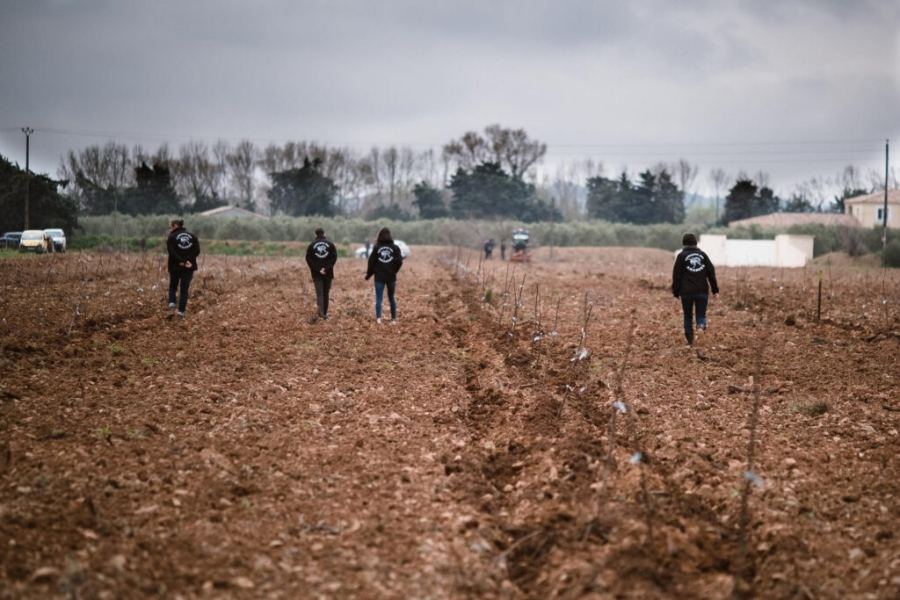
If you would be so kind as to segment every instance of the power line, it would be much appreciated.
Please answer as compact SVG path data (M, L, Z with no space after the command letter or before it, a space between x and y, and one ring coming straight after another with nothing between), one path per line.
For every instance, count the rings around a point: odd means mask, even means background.
M571 148L592 149L612 149L701 148L725 148L730 147L745 148L775 146L855 144L881 144L883 139L856 138L852 139L799 140L795 141L781 140L776 141L700 142L699 141L658 143L654 142L605 142L578 144L553 143L551 147L559 149ZM43 127L35 127L37 132L71 136L104 138L113 140L120 139L132 140L146 138L153 138L165 141L172 140L201 141L220 140L227 141L282 142L295 141L290 138L280 138L245 136L205 136L151 132L86 130ZM442 147L446 142L436 143L418 142L414 143L382 142L346 142L322 140L309 140L311 142L338 147L379 147L383 146L420 147ZM15 131L19 127L1 127L0 132ZM820 151L819 152L840 152L841 150ZM794 152L802 153L807 151L799 149ZM862 151L856 148L848 151ZM552 154L566 154L559 151Z

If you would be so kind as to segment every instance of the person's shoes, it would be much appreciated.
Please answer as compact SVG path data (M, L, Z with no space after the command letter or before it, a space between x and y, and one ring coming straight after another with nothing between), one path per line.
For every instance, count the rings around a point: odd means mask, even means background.
M375 319L378 325L382 324L382 318L379 317Z
M176 304L172 302L171 301L168 305L169 310L170 309L174 309L176 308Z
M180 311L177 314L178 317L182 319L186 318L185 317L185 313Z
M694 343L694 336L693 332L689 333L685 333L685 335L687 342L687 347L692 347Z
M695 345L698 347L705 347L705 327L698 327L697 332L696 330Z
M397 321L394 319L393 318L390 322L390 325L397 325Z

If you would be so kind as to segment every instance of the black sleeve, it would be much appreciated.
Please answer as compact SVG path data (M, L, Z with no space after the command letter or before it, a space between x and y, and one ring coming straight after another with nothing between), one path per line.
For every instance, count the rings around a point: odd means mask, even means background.
M711 288L713 294L718 294L719 292L714 266L708 256L706 256L707 273L707 277L710 283Z
M336 263L338 257L336 247L333 243L329 242L329 253L326 259L327 263L326 268L328 269L332 269Z
M393 262L394 264L394 273L398 272L402 267L403 263L403 259L402 254L399 248L395 244L394 248L395 254L395 258Z
M314 243L310 243L307 248L305 258L308 266L311 270L315 270L315 266L313 260L313 249Z
M683 271L683 262L681 259L681 255L680 253L676 259L673 269L672 284L672 293L676 298L680 296L680 290Z
M368 258L367 267L366 279L368 279L374 275L374 272L376 256L375 248L372 248Z

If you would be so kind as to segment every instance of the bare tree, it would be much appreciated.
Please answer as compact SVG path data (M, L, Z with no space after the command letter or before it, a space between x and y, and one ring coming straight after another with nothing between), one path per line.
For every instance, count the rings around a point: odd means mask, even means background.
M698 165L693 165L685 159L680 159L678 162L673 164L671 170L683 194L687 199L690 194L699 171Z
M721 196L721 192L726 189L730 183L730 179L726 173L720 166L716 168L712 169L709 176L715 192L715 213L716 223L719 219L719 208Z
M230 170L231 184L236 193L237 205L248 210L255 210L254 192L255 184L255 173L258 151L250 140L242 140L226 157L226 161Z
M851 164L844 167L844 168L839 177L839 185L845 190L855 190L863 188L863 178L859 168Z
M473 131L468 131L458 140L454 140L444 146L444 153L454 162L456 166L467 170L471 170L481 163L490 160L490 152L486 140L477 133Z
M578 195L580 184L580 169L578 163L563 163L558 165L554 181L548 186L551 190L550 196L558 200L557 206L565 218L571 220L581 216L582 210Z
M110 141L102 147L95 145L87 147L77 152L70 150L61 161L58 171L59 178L71 180L74 185L78 185L75 181L78 176L84 177L99 187L106 188L115 188L124 187L133 183L134 178L133 165L127 146Z
M585 182L589 179L600 176L603 176L605 169L603 163L599 161L595 162L593 158L588 157L581 162L580 169L583 174L583 182Z
M230 168L228 162L228 157L231 152L230 144L226 141L222 140L218 140L212 147L212 151L213 163L215 167L216 179L214 188L218 198L230 204L233 204L233 196L230 192L229 188L230 174Z
M444 154L455 161L458 166L470 171L479 164L486 161L496 162L509 171L512 178L523 179L529 169L540 161L546 153L547 147L545 143L530 139L524 129L515 130L502 128L498 123L485 128L486 138L473 131L467 132L458 140L454 140L444 146Z
M499 124L489 125L485 130L490 148L494 155L495 161L508 168L512 177L520 180L530 168L541 160L546 153L547 145L536 140L530 140L524 129L511 130L502 128Z
M217 188L217 181L219 177L219 168L213 161L208 147L203 141L191 141L179 147L179 159L170 163L175 189L182 198L190 198L196 208L203 209L211 205L218 199Z
M805 199L816 212L822 212L826 204L832 196L833 193L831 184L828 179L819 177L813 177L796 185L797 195Z
M84 186L107 190L114 190L134 185L134 164L126 146L110 141L103 146L93 145L76 152L70 150L60 161L58 172L59 179L70 181L66 192L76 199L83 210L90 210L86 203L90 202L86 196Z
M898 178L894 167L890 167L888 175L888 182L885 182L885 174L883 170L875 169L870 169L867 173L867 178L869 182L869 187L873 192L885 190L885 184L888 183L890 189L896 189L898 186Z

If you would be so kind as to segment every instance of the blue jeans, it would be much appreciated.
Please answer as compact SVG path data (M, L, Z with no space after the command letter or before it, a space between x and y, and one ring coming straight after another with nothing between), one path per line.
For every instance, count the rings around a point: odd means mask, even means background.
M194 273L192 270L185 270L185 271L170 273L170 282L168 296L169 303L172 304L176 302L176 292L180 283L180 298L178 304L178 312L184 313L185 311L189 296L189 289Z
M377 319L382 317L382 307L383 293L386 286L387 288L391 316L391 320L396 320L396 307L395 294L396 282L383 283L376 280L375 283L376 301L375 305L376 315Z
M693 336L693 329L692 325L694 306L696 306L696 318L697 328L706 329L706 312L709 298L708 294L689 294L687 295L682 295L681 299L684 316L684 331L690 340Z

